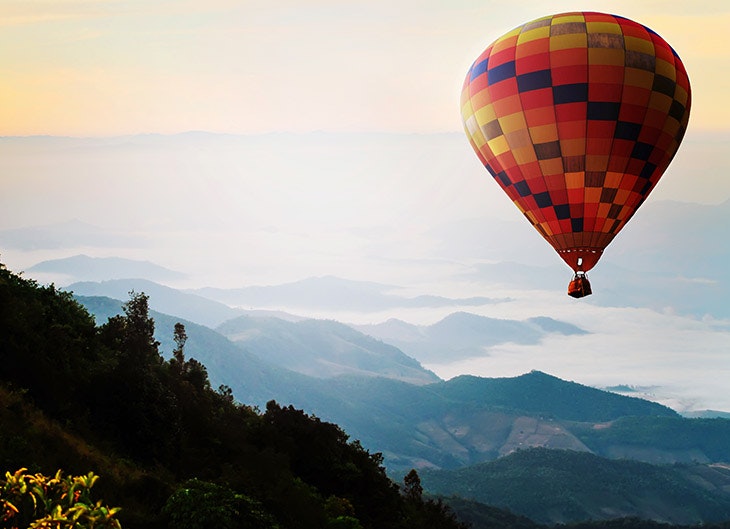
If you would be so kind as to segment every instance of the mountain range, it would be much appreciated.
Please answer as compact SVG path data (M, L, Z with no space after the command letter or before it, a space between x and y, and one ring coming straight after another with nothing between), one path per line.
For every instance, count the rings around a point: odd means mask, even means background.
M242 340L237 343L214 329L154 311L158 340L163 351L173 350L172 331L175 323L183 320L189 337L185 352L206 365L213 383L229 385L238 400L262 407L270 399L292 404L326 420L338 423L365 445L382 452L388 469L427 468L456 468L491 460L525 447L542 446L590 452L607 457L628 457L656 463L699 461L709 463L730 460L730 446L716 446L700 440L728 438L730 421L703 419L683 419L673 410L652 402L619 395L565 381L537 371L519 377L488 379L464 375L448 381L434 380L435 376L396 348L337 322L312 320L289 322L271 316L235 317L218 329ZM121 310L121 302L104 297L77 297L99 320ZM456 314L451 319L471 321L471 315ZM708 430L707 424L719 424L720 431ZM674 420L670 423L657 423L659 416ZM643 417L637 423L623 417ZM560 322L549 322L549 326L561 328ZM528 321L532 329L541 328Z
M458 311L431 325L415 325L394 318L380 324L360 325L356 326L359 330L396 346L419 361L427 363L483 356L486 348L502 343L536 344L548 334L553 333L568 335L586 334L586 331L574 325L545 317L528 318L524 321L490 318Z
M309 278L291 283L269 286L255 286L229 289L209 288L196 289L189 292L233 306L251 306L262 307L281 306L338 310L351 310L376 311L391 308L409 308L449 306L474 306L505 301L505 299L494 299L486 297L452 298L430 295L408 297L392 293L398 290L396 286L370 282L348 280L331 276Z
M436 379L399 348L339 322L234 313L233 317L213 328L160 311L152 313L161 350L167 357L175 345L172 331L177 321L186 324L185 356L203 362L213 385L227 384L237 400L261 407L271 400L291 405L325 421L335 422L366 448L381 453L387 469L394 477L416 467L428 494L454 495L494 505L543 523L563 523L587 517L598 518L633 516L675 523L709 522L726 519L730 502L726 465L730 458L730 422L726 419L689 419L660 404L588 387L537 371L506 379L462 376L446 381ZM99 322L120 312L124 301L106 296L76 296ZM466 313L455 313L434 328L463 334L465 324L474 329L495 323ZM581 333L582 329L557 320L518 321L534 332ZM294 346L305 361L298 365L284 354ZM313 376L304 372L310 365L339 366L329 372L321 368ZM507 497L493 493L481 497L473 491L502 491ZM422 336L434 331L433 326L423 326ZM161 288L161 294L170 294L174 306L175 295Z
M154 310L170 314L211 327L215 327L223 322L246 313L245 311L193 294L183 292L146 279L117 279L98 282L89 281L72 284L65 288L76 295L83 296L102 296L120 300L128 300L130 291L143 292L150 297L150 305Z
M60 276L66 280L73 279L82 275L86 281L99 281L113 279L120 279L132 277L143 277L152 281L162 282L178 280L184 278L185 274L157 265L151 262L126 259L115 257L91 257L83 254L66 258L49 260L41 262L27 269L29 273L36 274L51 274ZM72 224L78 226L78 222Z
M188 305L202 298L220 303L218 313L222 307L257 307L262 308L283 306L296 308L311 309L377 311L394 308L450 307L483 305L508 301L508 298L492 298L481 296L462 298L428 295L410 297L398 294L398 286L364 281L356 281L330 276L308 278L286 284L223 289L219 288L205 288L181 290L176 293L178 303L185 299L184 294L191 296ZM162 297L163 286L158 283L169 283L184 277L184 274L147 262L118 258L93 258L83 255L77 255L72 257L43 261L29 268L29 272L72 278L84 277L84 281L66 282L66 288L82 295L110 295L117 298L127 294L121 290L131 287L154 290L156 297Z
M574 325L546 317L531 318L524 321L490 318L459 311L431 325L420 326L393 319L380 324L351 326L364 333L395 346L421 362L455 359L482 355L484 347L507 342L535 344L550 334L579 335L587 332ZM118 279L98 282L86 281L72 284L64 288L78 296L104 296L120 300L128 297L130 291L143 292L150 296L150 306L157 311L170 314L214 328L253 350L253 342L261 343L265 340L285 341L287 334L314 324L310 323L297 326L284 323L301 322L304 318L289 313L246 310L232 307L220 299L231 301L237 298L237 291L214 290L216 300L208 297L210 288L192 291L174 289L145 279ZM350 308L368 310L368 307L403 306L412 303L440 306L460 305L467 300L430 296L411 298L382 294L385 285L373 284L328 277L269 287L255 287L259 297L257 306L295 306L299 300L329 298L324 292L320 297L313 294L318 286L325 292L337 293L332 303L339 305L349 299ZM282 321L268 320L270 324L279 326L266 331L259 329L257 335L241 333L249 325L263 325L268 315ZM284 365L298 354L291 348L312 340L298 335L294 344L291 339L287 346L290 351L288 359L281 359ZM240 333L230 321L240 316ZM475 303L482 304L492 301L473 298ZM221 294L225 292L232 292L230 299ZM245 316L256 317L256 321L247 320ZM278 349L286 349L281 342L277 345ZM320 344L313 345L321 350Z
M450 504L462 518L485 516L485 503L542 523L564 523L588 518L597 519L633 517L685 524L727 519L730 506L730 444L730 419L688 419L659 404L584 386L535 371L518 377L490 379L464 375L448 381L415 384L380 376L340 375L312 377L276 364L275 355L254 353L207 327L186 321L186 355L205 364L213 382L229 385L238 400L254 404L270 400L288 403L326 421L335 422L366 448L382 453L387 469L396 480L412 468L418 468L425 492L447 496ZM386 345L335 322L304 320L325 348L331 343L330 330L337 336L358 337L365 344L379 343L378 352ZM257 321L264 336L276 329L296 330L298 324L270 317L244 317L247 332L255 334ZM122 304L117 299L78 297L99 319L115 314ZM152 312L163 352L174 348L170 330L180 319ZM240 330L241 316L229 321L231 328ZM504 515L487 510L489 520Z
M323 160L309 174L327 177L319 189L311 181L287 194L298 160L280 155L280 138L206 138L203 150L193 137L130 138L96 146L93 140L69 140L73 149L100 155L75 157L82 165L63 165L61 156L46 159L60 183L79 173L78 189L95 188L100 170L112 181L133 178L150 184L142 194L136 183L112 199L124 203L140 198L130 212L151 211L168 199L185 215L175 225L153 220L148 234L103 228L79 220L0 230L0 248L23 257L89 253L44 261L25 271L61 284L102 323L120 312L131 291L148 293L162 353L170 358L175 323L184 323L188 336L184 354L203 363L213 386L260 411L272 400L304 410L320 425L331 420L378 457L395 479L416 468L426 492L446 498L467 520L468 512L504 520L499 526L523 527L625 516L681 525L730 520L730 418L721 412L697 412L696 418L683 417L670 408L635 397L633 386L615 386L608 392L533 370L514 377L461 376L443 381L422 365L445 359L457 360L524 347L587 340L599 332L588 318L563 321L559 311L535 312L553 316L489 318L468 312L472 309L504 303L507 312L515 295L522 303L563 289L571 273L528 224L497 220L474 209L474 218L435 211L477 202L462 182L444 185L443 170L463 174L439 151L412 135L407 141L419 146L402 164L365 160L357 168L364 175L383 175L397 164L400 177L376 201L379 211L403 210L404 217L388 216L377 227L343 223L342 232L323 229L328 250L345 236L375 263L402 266L399 272L417 270L432 282L442 279L459 283L461 294L409 296L396 285L371 281L352 281L329 275L275 285L180 290L164 286L187 280L189 275L149 262L91 255L134 255L183 243L165 262L187 264L194 257L210 275L226 268L215 261L233 247L241 249L233 266L236 279L277 265L294 248L309 249L315 238L308 215L330 227L337 213L347 219L351 203L338 197L311 201L332 216L301 212L294 227L271 220L297 210L303 196L321 197L341 175L345 161L330 138L310 153L309 161ZM651 309L625 312L639 321L624 354L652 356L632 337L645 336L642 316L679 314L687 327L703 321L725 330L730 312L730 240L724 232L730 201L715 205L649 200L591 273L595 292L572 314L600 307ZM380 324L352 325L301 316L319 310L377 312L432 309L453 313L421 326L393 318ZM64 211L116 226L132 225L120 208L116 216L82 192L68 195ZM218 176L222 155L243 150L255 161ZM193 187L179 186L179 168L207 190L220 189L210 179L227 186L208 203ZM26 389L9 387L1 411L12 416ZM247 258L284 240L286 252L249 264ZM25 316L0 303L1 316L14 325ZM44 212L21 211L33 199L8 205L29 219ZM216 254L205 244L211 234L222 235ZM348 148L362 154L361 137L348 138ZM18 341L39 352L31 332ZM19 433L32 429L16 417L11 422ZM702 386L704 380L686 373L686 385ZM210 174L196 159L215 160ZM16 141L44 144L59 139L20 139ZM297 147L303 138L288 136L287 147ZM153 143L165 144L163 156L153 154ZM48 427L59 439L63 421ZM2 438L3 450L22 438ZM56 352L76 351L69 340ZM696 339L684 354L703 348ZM599 353L613 361L611 345ZM37 189L56 201L55 190ZM722 344L727 334L722 329L714 339ZM38 362L49 374L58 367ZM150 491L150 482L139 482L140 490ZM512 511L510 516L482 503ZM398 231L398 237L373 237ZM148 150L151 156L128 156ZM395 135L385 143L403 142ZM609 319L618 311L602 311ZM124 158L129 164L109 163Z
M216 330L234 342L260 358L294 371L317 378L326 378L347 374L385 377L417 384L426 384L440 380L434 373L428 372L416 361L392 345L379 341L344 324L332 321L310 319L294 322L272 317L239 316L218 326Z

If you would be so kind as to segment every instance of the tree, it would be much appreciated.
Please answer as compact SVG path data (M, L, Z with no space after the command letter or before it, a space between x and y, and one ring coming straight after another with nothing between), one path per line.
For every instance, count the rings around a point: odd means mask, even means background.
M136 363L140 366L145 366L154 363L158 363L161 359L159 352L159 342L154 339L155 328L154 319L149 316L149 296L143 293L135 293L133 290L129 292L130 298L123 306L125 314L125 352L129 360Z
M106 427L114 429L122 442L120 448L144 461L161 460L170 456L168 451L175 443L179 425L179 409L167 376L167 369L158 349L160 343L154 339L155 325L149 314L148 295L131 291L129 301L123 304L124 315L111 318L100 330L101 342L112 350L114 362L104 374L102 386L106 389L99 394L94 402L96 417L105 423Z
M182 323L177 322L174 327L174 334L173 339L175 343L175 349L173 350L172 357L169 362L169 366L173 374L177 377L184 375L187 369L184 351L184 347L188 337L186 333L185 327Z
M263 507L259 502L243 494L238 493L225 486L192 478L186 482L170 496L163 510L169 518L169 527L177 529L273 529L277 527L275 520Z
M210 384L206 367L201 363L192 357L189 361L185 359L184 348L188 338L184 324L177 322L174 327L174 334L173 339L175 343L175 348L173 351L173 358L170 359L169 366L173 373L181 378L191 384L196 391L201 392L210 389Z
M415 469L412 469L404 478L404 487L403 491L404 495L408 500L417 501L422 501L423 489L421 484L420 477Z
M173 358L177 361L180 366L184 366L185 362L184 351L184 347L188 337L186 333L185 327L182 323L178 322L174 325L174 341L176 346L173 352Z

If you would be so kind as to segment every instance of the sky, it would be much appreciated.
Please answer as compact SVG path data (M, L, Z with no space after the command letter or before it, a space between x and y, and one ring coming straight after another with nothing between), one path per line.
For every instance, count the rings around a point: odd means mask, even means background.
M97 136L156 132L171 133L193 130L238 133L290 130L361 130L425 132L462 130L459 115L455 108L465 72L481 50L507 30L546 14L544 4L532 1L460 0L440 1L400 0L280 0L4 0L0 5L0 101L0 135L52 135ZM730 52L723 37L730 20L730 6L724 1L611 0L607 1L553 1L549 11L594 10L621 14L653 28L680 52L696 88L691 125L698 130L724 129L730 115L729 105L718 105L730 90Z
M482 241L485 248L512 247L510 241L530 240L536 244L511 260L563 266L486 175L463 136L459 107L461 84L472 62L492 41L514 27L546 14L576 10L604 11L629 17L654 29L678 51L688 71L694 93L690 124L684 144L651 198L717 205L730 199L728 170L730 51L724 34L730 26L730 4L724 0L691 2L668 0L552 1L547 13L542 2L474 0L1 0L0 11L0 231L78 221L105 231L107 242L70 247L0 248L0 259L13 270L22 270L40 261L82 253L147 260L190 274L189 286L239 286L285 282L323 274L398 284L416 293L494 296L493 287L454 280L487 254L467 245L449 254L443 239L459 239L469 225L495 221L509 223L503 235ZM537 368L584 383L663 388L684 407L730 408L723 384L730 374L728 322L632 308L574 304L560 285L555 292L505 292L515 303L481 308L483 314L495 317L555 316L591 329L591 336L552 341L539 347L505 346L472 360L433 367L443 378L466 372L486 376L516 375ZM445 314L349 315L360 323L399 315L426 324ZM190 130L221 134L215 142Z

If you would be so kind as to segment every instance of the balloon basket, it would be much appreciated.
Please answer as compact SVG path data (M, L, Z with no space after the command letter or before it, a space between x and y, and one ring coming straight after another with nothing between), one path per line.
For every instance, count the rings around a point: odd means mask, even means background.
M592 294L591 286L587 277L584 273L580 272L575 274L568 287L568 295L575 298L581 298Z

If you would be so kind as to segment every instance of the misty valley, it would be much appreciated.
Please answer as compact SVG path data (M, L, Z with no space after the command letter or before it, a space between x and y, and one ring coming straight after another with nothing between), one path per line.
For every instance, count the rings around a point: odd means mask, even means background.
M584 336L588 331L570 323L545 317L514 320L490 318L459 310L428 326L391 320L378 324L356 325L267 310L243 310L215 300L242 292L181 291L145 279L74 283L65 288L44 287L4 269L1 283L3 355L0 459L8 471L23 467L51 475L59 468L72 473L98 472L104 500L123 506L118 515L130 527L157 527L173 523L166 508L184 489L219 499L231 494L237 509L245 509L251 527L317 527L350 518L362 527L396 527L394 519L410 525L420 518L440 527L542 527L560 524L591 527L621 519L624 527L719 525L730 518L730 420L726 413L708 411L691 419L664 405L632 396L633 388L626 386L607 391L568 381L537 370L513 377L491 378L462 375L445 381L422 365L449 355L466 358L483 353L485 345L514 342L538 345L546 336ZM339 288L363 288L333 278L315 283L310 293L297 284L298 296ZM409 299L408 303L451 303L447 298ZM404 301L374 296L367 304L399 303ZM284 500L280 487L294 487Z

